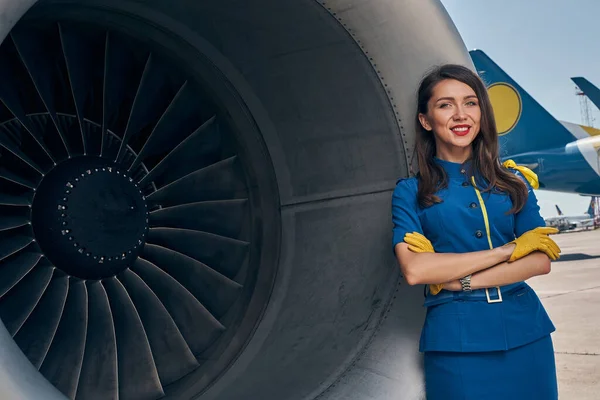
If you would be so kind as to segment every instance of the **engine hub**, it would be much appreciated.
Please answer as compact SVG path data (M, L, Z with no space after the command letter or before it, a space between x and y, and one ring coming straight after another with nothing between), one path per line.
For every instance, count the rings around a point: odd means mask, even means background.
M126 170L108 160L92 156L83 156L70 159L60 164L44 177L36 192L32 208L32 223L36 239L46 255L54 265L70 275L85 279L100 279L113 276L124 270L137 256L147 234L148 222L148 212L145 198L138 186Z

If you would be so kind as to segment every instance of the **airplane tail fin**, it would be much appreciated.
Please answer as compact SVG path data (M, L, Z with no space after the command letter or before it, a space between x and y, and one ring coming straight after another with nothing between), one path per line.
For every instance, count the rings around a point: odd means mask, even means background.
M572 77L571 79L587 97L591 100L594 105L600 109L600 89L599 89L585 78L581 77Z
M592 196L591 199L587 212L587 214L591 216L592 218L596 216L597 211L596 209L598 196Z
M552 116L489 57L482 50L471 50L470 54L478 73L488 88L498 131L500 144L500 153L501 159L530 152L564 147L568 143L574 140L573 135L558 121Z
M558 205L555 205L556 208L559 216L562 216L563 214L561 210Z

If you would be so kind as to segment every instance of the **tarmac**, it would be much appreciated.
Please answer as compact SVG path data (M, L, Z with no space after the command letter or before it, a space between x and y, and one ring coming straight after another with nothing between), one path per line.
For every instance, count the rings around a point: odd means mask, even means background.
M560 259L552 263L552 270L550 274L533 278L528 281L538 295L556 327L556 331L552 335L554 344L559 388L559 400L600 400L600 228L599 230L564 233L552 236L562 250Z

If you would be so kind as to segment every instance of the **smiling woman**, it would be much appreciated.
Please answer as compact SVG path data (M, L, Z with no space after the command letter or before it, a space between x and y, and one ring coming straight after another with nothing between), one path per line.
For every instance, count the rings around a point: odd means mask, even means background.
M472 156L472 149L470 145L479 132L481 115L481 111L476 93L471 87L464 83L453 79L449 79L439 82L433 89L433 93L427 105L428 113L419 113L419 121L426 130L435 133L437 138L436 147L438 157L455 162L462 162Z
M491 103L485 87L479 77L467 68L456 65L447 65L433 70L421 83L417 101L417 113L416 117L417 135L416 149L420 173L419 200L420 204L428 206L437 201L434 192L441 181L441 188L446 186L446 173L434 160L441 159L458 163L471 159L474 171L480 171L483 177L488 178L490 187L496 186L509 194L513 205L510 211L518 211L525 203L526 193L522 181L500 165L498 155L498 138Z
M530 185L513 171L525 169L512 164L500 165L498 154L498 138L489 99L484 85L474 72L461 66L445 64L427 75L419 87L417 153L421 172L415 177L399 181L393 195L392 214L394 229L393 245L400 266L409 285L424 284L429 288L425 302L427 313L420 340L420 351L425 352L426 397L430 400L527 398L549 400L558 398L553 348L550 333L555 329L535 293L524 281L532 277L550 272L550 260L558 258L559 248L548 236L554 229L546 227Z

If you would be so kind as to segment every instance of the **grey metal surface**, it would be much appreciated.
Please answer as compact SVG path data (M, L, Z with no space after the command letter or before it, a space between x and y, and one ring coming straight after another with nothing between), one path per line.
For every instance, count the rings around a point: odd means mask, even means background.
M278 263L278 271L265 312L252 337L235 361L207 391L197 397L201 377L194 375L166 390L168 398L291 400L300 399L418 399L423 397L420 357L417 351L418 337L424 314L421 288L409 288L400 282L398 268L391 252L390 198L396 179L408 175L413 142L413 112L416 86L427 69L441 62L454 62L471 66L470 59L456 30L438 0L318 1L257 0L252 2L209 0L198 2L176 1L81 1L48 1L44 3L99 5L156 25L182 39L216 67L231 84L258 127L277 177L281 210L281 238L273 238L272 258ZM5 368L0 369L0 386L15 394L24 389L35 391L17 398L51 398L41 375L22 366L22 374L12 374ZM15 20L32 2L0 1L0 33L7 33ZM24 365L25 360L5 331L0 332L1 365ZM24 378L33 384L22 384Z
M452 62L466 65L475 70L472 62L456 28L442 5L437 1L405 0L379 0L374 5L372 1L325 0L321 3L343 24L366 55L385 88L388 97L400 126L400 133L403 150L408 165L416 168L416 161L411 150L415 146L414 125L414 113L416 109L416 93L418 84L428 69L437 64Z
M3 41L13 27L31 6L35 4L38 0L0 0L0 41Z
M36 369L23 354L3 324L0 324L0 398L8 400L63 400L67 398L51 385Z
M220 42L227 58L234 63L268 114L278 136L276 142L264 137L272 155L284 153L285 164L274 163L276 171L288 171L289 181L279 181L283 206L283 239L278 278L265 315L253 338L234 366L201 399L310 399L314 398L375 399L420 398L423 391L417 343L423 316L422 293L418 288L397 287L398 276L396 263L390 253L389 198L396 179L408 174L400 123L411 147L415 93L418 82L427 69L438 63L453 62L471 65L463 44L440 3L431 1L366 2L325 3L329 17L343 19L332 25L322 16L309 17L315 21L323 21L323 25L308 24L302 19L317 11L309 8L278 9L278 20L287 26L290 37L263 31L258 45L245 38L246 51L236 52L236 29ZM304 44L300 51L297 43L283 43L301 37ZM269 15L268 3L262 2L261 11ZM399 296L387 307L396 288ZM237 9L238 13L251 14L251 10ZM401 99L394 108L391 97ZM388 157L390 147L394 151L393 160ZM310 181L303 180L310 172Z

